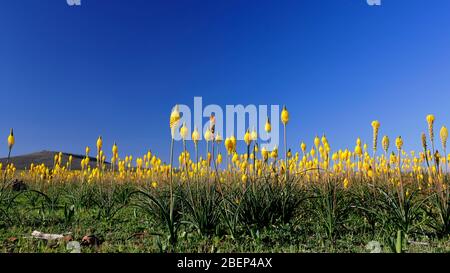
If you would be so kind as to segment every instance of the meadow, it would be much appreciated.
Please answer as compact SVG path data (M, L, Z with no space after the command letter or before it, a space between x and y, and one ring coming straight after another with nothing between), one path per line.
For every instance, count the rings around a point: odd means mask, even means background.
M332 150L326 136L316 137L309 146L301 141L298 152L286 148L281 151L276 147L271 151L259 147L257 132L248 130L242 142L231 136L224 139L215 131L213 116L206 132L189 132L185 124L180 124L180 114L176 106L172 111L168 128L171 132L170 162L166 164L149 150L141 157L126 156L121 158L116 144L111 148L112 156L107 162L104 152L103 139L99 136L94 153L87 147L79 170L74 168L71 157L64 163L61 154L55 154L53 166L31 164L27 170L17 170L11 162L1 166L0 213L0 252L67 252L68 241L81 241L82 252L198 252L202 253L231 252L450 252L450 206L447 144L448 130L443 126L435 137L435 116L426 116L426 132L421 137L423 150L407 152L403 148L403 140L399 136L392 140L387 136L379 137L380 122L372 121L373 138L370 144L365 144L358 138L353 149ZM65 236L57 240L42 240L30 236L34 230ZM290 122L288 110L284 107L280 114L285 144L287 128ZM15 144L15 137L12 129L8 139L9 155ZM173 145L183 145L183 152L175 158ZM184 141L174 142L175 129L179 131ZM199 155L198 145L207 145L206 154ZM246 152L242 154L237 153L237 145L244 145ZM271 132L271 125L268 119L264 130ZM95 163L90 158L90 153L96 154Z

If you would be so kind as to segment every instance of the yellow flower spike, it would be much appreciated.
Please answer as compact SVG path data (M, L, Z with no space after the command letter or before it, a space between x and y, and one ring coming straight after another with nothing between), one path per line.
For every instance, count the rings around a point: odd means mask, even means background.
M397 136L396 142L396 146L399 151L401 151L403 146L403 141L401 136L399 136L398 138Z
M346 177L343 182L343 186L346 190L347 189L349 184L349 181Z
M272 158L277 159L278 157L278 148L276 145L275 147L272 151L270 155L271 157Z
M325 146L329 145L328 144L328 141L325 135L323 135L321 139L322 144Z
M195 144L197 144L200 139L200 135L196 126L194 130L192 133L192 139Z
M305 143L303 141L300 146L301 149L304 154L305 152L307 147Z
M226 138L224 144L225 147L229 155L230 154L231 154L233 148L232 143L230 139L231 138Z
M373 122L372 120L371 126L372 126L374 130L378 130L380 126L380 122L378 120L374 120Z
M113 157L117 157L118 153L118 147L115 141L112 148Z
M448 137L448 129L444 126L443 126L440 131L440 136L442 145L444 150L446 150L447 143Z
M212 140L212 134L210 130L208 129L207 129L204 134L205 140L208 142Z
M253 141L257 141L258 137L257 133L255 128L254 127L251 133L251 140Z
M390 142L389 138L388 136L384 136L382 139L382 143L383 149L387 155L387 153L389 148Z
M337 153L333 153L332 155L332 159L333 161L337 161L339 157Z
M269 117L267 117L265 125L265 131L268 133L272 132L271 131L271 125Z
M243 155L242 156L243 160L246 162L248 158L248 156L249 155L245 154Z
M329 144L327 142L324 147L326 152L329 153L331 149L330 148Z
M380 122L376 120L371 123L373 130L373 150L375 155L376 149L377 151L378 139L378 135L380 124Z
M136 161L136 165L139 169L142 168L142 162L143 162L141 158L137 158Z
M435 120L435 119L434 115L430 114L428 115L427 115L426 119L428 124L430 125L428 126L432 126Z
M181 117L180 118L179 106L177 105L175 105L172 110L170 117L170 121L169 124L170 128L175 128L178 124Z
M430 114L428 116L427 114L426 120L428 125L428 129L430 138L433 148L433 153L434 151L434 123L435 119L434 115Z
M237 153L235 152L233 155L232 160L235 164L238 160L239 158L239 157Z
M318 136L317 135L314 139L314 144L316 148L317 150L320 145L320 140Z
M180 129L180 135L184 141L185 139L186 141L186 139L188 135L189 134L188 129L185 122L184 122L182 127Z
M265 163L266 162L267 162L269 154L266 148L267 147L263 147L261 150L261 155Z
M251 143L252 139L251 140L251 135L248 129L247 130L244 136L244 141L248 147Z
M424 159L426 155L428 158L428 150L426 134L424 133L422 133L421 137L422 145L424 152Z
M259 147L256 143L254 146L254 151L256 154L259 150Z
M246 183L248 178L246 174L244 173L241 178L242 182L245 183Z
M97 147L97 151L100 152L102 148L103 143L102 136L99 136L97 140L97 144L96 142Z
M283 108L281 114L281 121L285 126L289 121L289 112L287 110L286 106L283 106Z
M233 134L230 138L230 140L233 146L233 151L235 151L237 147L237 141L234 135Z
M7 139L8 147L9 150L11 150L15 143L15 139L13 129L12 127L10 130L10 133Z
M361 157L362 155L362 151L361 146L357 145L356 144L354 152L357 156Z

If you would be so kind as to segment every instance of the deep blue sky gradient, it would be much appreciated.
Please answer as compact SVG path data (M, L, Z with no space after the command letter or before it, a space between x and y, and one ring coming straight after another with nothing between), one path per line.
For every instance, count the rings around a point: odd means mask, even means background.
M383 0L380 7L369 7L364 0L201 0L82 0L82 7L69 7L64 0L9 0L0 3L0 133L5 144L0 146L0 156L7 154L6 139L10 126L15 128L17 142L14 155L47 149L83 153L86 144L94 148L97 135L103 135L108 156L113 142L117 140L121 154L142 155L148 148L167 160L170 141L168 122L171 107L177 103L192 105L194 96L203 96L203 104L286 104L291 114L288 141L296 151L302 139L311 146L314 135L326 134L333 149L353 147L358 135L366 142L371 143L371 120L378 119L381 123L380 134L388 134L392 139L402 134L407 149L420 148L420 133L426 129L425 115L435 113L437 130L442 124L450 125L450 0Z

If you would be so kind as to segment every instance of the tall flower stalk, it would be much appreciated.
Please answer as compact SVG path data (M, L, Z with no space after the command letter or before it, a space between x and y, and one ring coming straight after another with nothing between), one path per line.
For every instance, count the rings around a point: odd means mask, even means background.
M428 171L430 171L429 156L428 155L428 148L426 134L424 133L421 134L421 139L424 155L425 160L427 165Z
M102 149L103 143L102 136L99 136L97 140L96 147L97 145L97 166L100 170L101 169L101 165Z
M244 136L244 141L246 144L247 149L246 160L246 171L245 169L246 175L242 177L243 182L247 182L248 178L249 170L249 166L248 166L250 155L250 148L252 140L251 135L249 130L248 128Z
M287 181L289 174L288 175L289 169L288 163L287 148L287 141L286 130L287 124L289 121L289 113L287 110L286 106L283 106L283 108L281 114L281 122L283 123L284 135L284 143L285 161L285 177L286 181Z
M205 158L207 165L207 172L209 176L210 168L210 161L211 157L209 149L209 143L211 139L211 135L212 135L210 130L209 128L205 131L204 136L204 137L206 141L206 151Z
M427 115L426 120L427 120L428 128L429 135L432 147L432 157L434 156L435 152L434 134L434 123L435 119L434 115L430 114L431 115ZM436 162L435 163L436 165Z
M199 161L198 150L198 143L200 139L200 135L198 131L197 127L195 127L193 132L192 133L191 138L192 136L192 140L194 143L195 155L196 161L194 170L194 174L195 178L197 191L198 191L198 178L197 180L199 166L198 161Z
M216 160L214 158L214 154L213 156L214 164L216 179L219 179L218 168L217 164L218 165L220 163L219 160L221 161L220 146L223 140L218 131L215 137L214 141L217 145L217 163Z
M116 163L118 160L118 147L115 141L112 148L112 158L111 162L112 168L112 172L116 171L115 170L115 167Z
M255 127L252 131L251 136L251 138L254 144L253 149L253 173L256 178L257 173L256 168L257 155L258 147L257 141L258 137Z
M388 158L388 152L390 144L390 140L388 136L383 136L382 141L382 146L384 153L385 159L387 162Z
M8 137L8 153L7 164L5 165L8 165L10 160L11 154L12 149L15 143L15 139L14 135L13 128L11 128L10 133Z
M188 165L187 158L186 139L189 133L185 122L183 125L180 129L180 136L182 137L183 147L183 155L182 157L183 163L187 177L189 176Z
M401 136L399 136L396 140L396 145L398 152L398 170L400 186L400 198L402 202L404 198L403 182L402 179L401 167L402 168L401 160L401 156L403 144L403 141Z
M170 116L171 141L170 154L170 182L169 186L170 194L170 221L173 222L174 198L173 191L173 157L174 141L175 131L178 125L180 119L180 115L178 107L178 105L176 105L173 109Z
M378 135L380 124L380 122L376 120L372 122L373 134L373 170L375 173L376 169L376 155L378 143Z
M7 139L8 147L8 155L5 168L4 178L3 179L5 184L6 182L6 180L8 171L8 167L10 162L11 152L13 147L15 143L15 139L13 129L12 127L10 130L10 133ZM0 170L1 172L1 167Z
M440 131L440 136L442 145L444 152L444 156L446 172L448 172L447 152L447 147L448 133L448 129L444 126L443 126Z

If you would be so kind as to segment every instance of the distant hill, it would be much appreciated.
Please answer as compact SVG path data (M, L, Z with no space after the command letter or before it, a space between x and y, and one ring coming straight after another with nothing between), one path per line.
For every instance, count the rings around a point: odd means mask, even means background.
M19 170L29 169L31 164L39 165L43 163L48 167L52 168L54 161L54 156L60 153L59 152L53 151L48 151L44 150L44 151L37 152L24 155L14 156L11 157L10 162L14 164L15 167ZM81 160L86 156L82 155L70 154L66 153L62 153L62 165L65 166L68 161L69 156L72 155L72 167L71 165L72 170L77 170L81 169ZM96 158L90 157L90 166L95 168L96 164ZM8 158L0 158L0 163L6 164ZM110 163L104 163L109 167Z

